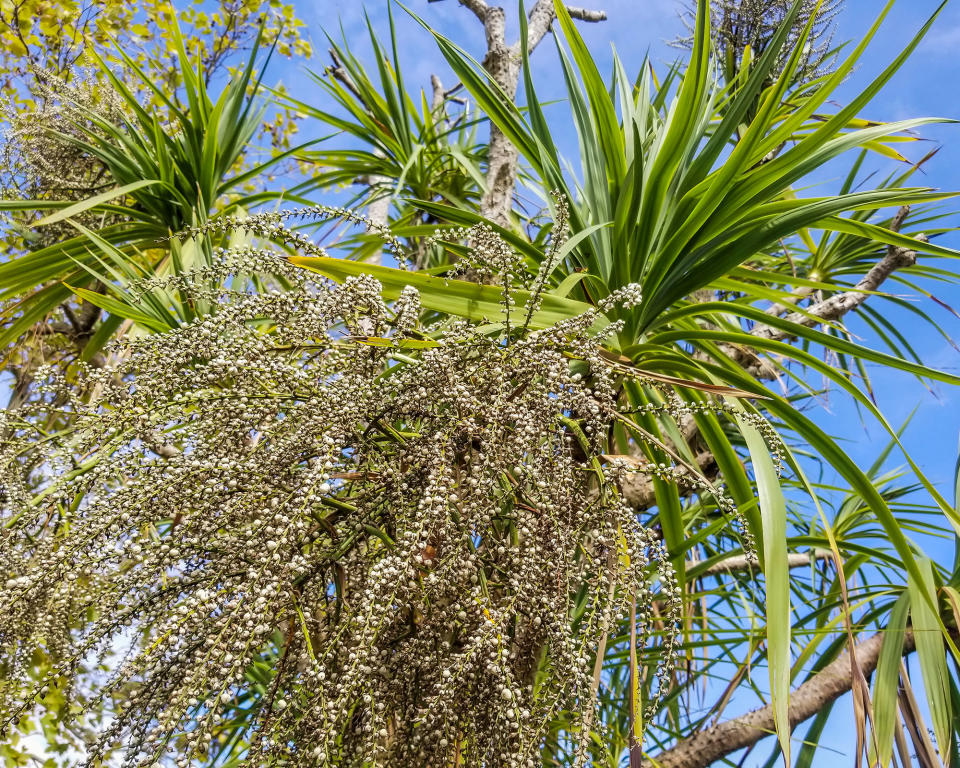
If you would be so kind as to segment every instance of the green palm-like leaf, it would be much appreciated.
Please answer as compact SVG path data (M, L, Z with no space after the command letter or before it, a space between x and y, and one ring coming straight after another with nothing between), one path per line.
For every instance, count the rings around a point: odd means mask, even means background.
M74 203L55 201L4 201L0 209L22 211L53 211L33 223L36 228L58 223L80 214L103 213L110 215L112 223L44 248L28 251L0 263L0 300L10 302L4 312L0 343L6 348L39 321L56 311L71 296L71 289L93 289L92 278L100 278L96 254L105 248L136 266L131 275L165 263L177 273L210 261L212 251L209 237L200 241L188 262L182 261L180 247L168 237L188 227L202 225L213 214L224 215L243 211L278 196L278 192L245 194L242 187L293 153L287 152L246 168L242 165L265 109L257 95L264 70L255 67L259 46L255 44L245 65L215 100L208 94L202 72L195 71L177 29L173 39L181 62L185 104L164 90L123 51L117 52L136 84L154 93L168 114L146 111L126 84L103 62L98 62L127 115L115 124L84 104L72 104L78 117L77 135L59 134L60 140L74 144L102 163L116 187L92 198ZM110 338L107 332L94 334L82 352L88 360ZM97 300L104 309L109 300ZM123 281L114 284L122 293Z
M848 482L860 506L837 523L846 577L876 567L896 584L900 568L914 585L922 582L923 566L909 529L903 528L901 512L839 445L798 408L815 393L805 376L814 372L848 394L899 440L869 396L868 363L955 385L958 377L926 367L877 306L905 304L884 285L858 311L887 349L881 352L854 336L840 319L818 329L808 309L813 302L848 291L892 248L916 251L920 263L901 267L890 280L912 289L924 277L956 282L954 270L931 271L923 257L956 260L958 251L916 237L923 230L933 239L944 232L928 206L951 195L906 185L916 165L868 189L856 190L855 178L868 152L898 159L913 131L937 119L918 119L886 124L860 119L859 113L894 74L930 28L939 10L871 82L833 115L823 113L838 86L855 67L892 3L887 3L870 29L832 73L799 90L793 87L804 38L784 54L790 18L764 52L735 83L718 83L710 57L708 2L701 1L691 57L672 85L656 83L647 66L635 80L615 55L612 78L606 82L562 3L554 3L565 46L558 45L571 119L579 137L580 163L574 178L567 174L535 91L526 48L521 48L527 111L518 110L476 61L449 39L431 30L444 57L488 118L515 144L542 189L559 189L571 203L571 232L589 232L572 248L551 280L574 298L593 303L629 283L639 283L646 299L638 309L610 314L626 324L616 344L639 367L670 376L726 384L772 397L758 404L782 434ZM777 506L762 448L750 434L742 436L727 417L697 415L696 424L750 528L761 541L768 532L786 542L776 570L764 574L765 599L742 580L736 588L758 616L777 616L777 629L786 625L790 602L819 604L807 620L830 626L824 612L842 605L838 586L824 599L799 591L785 575L784 555L798 546L825 546L825 538L793 536L792 523L776 528L768 512ZM697 569L684 573L683 562L691 551L724 553L700 507L658 489L653 510L686 590L692 590ZM785 703L790 681L790 641L774 635L767 650L752 651L769 661L782 745L787 753ZM859 156L838 194L805 197L797 188L814 171L850 151ZM757 384L731 356L731 349L748 349L793 387L789 399ZM957 512L907 455L911 467L949 529L958 526ZM843 639L828 645L810 642L792 669L813 661L820 668L842 651ZM881 622L893 605L883 591L857 598L857 609ZM423 200L431 215L462 227L477 223L476 215ZM719 607L703 616L705 622L743 614L743 602L718 594ZM879 550L864 547L851 535L868 515L884 546ZM499 231L516 251L535 261L539 252L518 231ZM666 419L645 419L642 428L652 435L672 434ZM911 206L908 221L895 228L890 210ZM776 341L751 332L756 325L775 329ZM628 402L632 409L645 403L649 394L633 392ZM787 62L772 84L769 76L777 59ZM937 617L935 597L926 591L925 607ZM678 396L695 402L701 396L679 389ZM760 502L758 515L754 489L763 478ZM676 690L690 692L697 674ZM797 479L784 478L776 486L789 488ZM800 483L797 490L817 494L816 488ZM816 352L840 360L831 367ZM752 468L744 472L742 461L749 452ZM676 700L666 710L677 721ZM691 611L701 596L690 593ZM932 323L921 309L909 310ZM938 732L944 734L942 704ZM675 735L693 732L695 723Z

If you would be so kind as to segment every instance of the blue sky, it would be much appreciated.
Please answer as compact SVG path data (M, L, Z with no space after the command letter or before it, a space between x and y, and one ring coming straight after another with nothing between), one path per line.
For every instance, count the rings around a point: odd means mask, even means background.
M888 121L920 116L935 116L960 119L960 55L960 3L949 4L917 51L863 113L864 117ZM902 422L916 409L903 441L915 460L947 497L951 496L960 420L957 390L938 385L928 392L909 376L879 373L873 380L878 404L894 425ZM667 42L681 32L676 0L580 0L577 4L607 10L608 22L579 27L596 58L606 63L613 45L630 71L636 71L648 50L654 62L666 66L679 55ZM837 95L842 102L887 66L939 4L933 0L898 0L855 72ZM815 418L834 435L843 437L849 454L867 467L888 441L878 425L863 424L848 400L833 395ZM935 125L921 130L926 140L907 149L909 158L917 160L935 145L942 149L915 183L947 190L960 190L960 125ZM409 87L428 86L430 73L438 73L447 85L454 81L427 33L400 10L396 13L401 63ZM453 0L431 3L409 0L407 6L479 59L484 49L479 21ZM337 17L349 42L366 40L362 6L350 0L302 0L296 5L311 31L322 24L337 38ZM954 372L960 371L960 352L906 315L892 319L928 365ZM848 696L835 707L833 721L822 736L815 764L822 767L847 762L853 754L852 713ZM860 40L885 3L875 0L849 0L838 22L837 41ZM541 101L562 97L563 87L552 43L547 39L534 55L533 71ZM577 156L572 126L563 117L566 106L558 103L547 110L558 131L558 143L572 160ZM960 339L960 320L926 298L919 306L933 315L950 336ZM827 189L837 186L850 161L844 161L813 179ZM369 2L365 7L379 33L387 35L385 2ZM303 74L285 66L281 76L300 98L310 101L310 93L298 88ZM316 53L312 68L320 71L327 62L323 36L313 31ZM960 308L960 288L933 288L939 300ZM894 169L895 163L873 158L868 162L881 178ZM952 556L952 547L943 546L930 553L940 561ZM763 747L743 765L759 765L769 752ZM506 7L508 19L516 20L517 2L500 0ZM956 233L940 241L960 249L960 237ZM855 320L850 325L870 342L869 332ZM946 205L947 210L960 210L960 200ZM897 466L903 461L894 454L889 463ZM960 227L960 214L948 220ZM745 708L754 703L746 700L740 703Z

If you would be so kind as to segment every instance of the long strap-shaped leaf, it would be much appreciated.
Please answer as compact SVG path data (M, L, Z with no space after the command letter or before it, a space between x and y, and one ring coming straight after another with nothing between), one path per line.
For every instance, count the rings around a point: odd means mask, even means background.
M763 530L763 569L766 593L767 650L771 696L777 733L786 766L790 765L790 746L789 697L791 677L791 628L790 581L787 546L786 506L779 478L766 444L757 429L740 418L738 424L747 444L754 470ZM744 408L738 401L731 401L739 408Z

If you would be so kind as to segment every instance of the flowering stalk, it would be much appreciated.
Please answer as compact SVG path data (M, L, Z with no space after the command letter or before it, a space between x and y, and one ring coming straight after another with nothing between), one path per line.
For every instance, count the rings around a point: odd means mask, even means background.
M49 686L72 686L82 663L126 648L107 679L96 682L92 706L116 696L116 712L85 756L91 766L122 742L127 765L148 766L173 754L179 767L211 753L219 736L253 694L247 765L442 765L455 753L465 766L537 766L543 737L560 711L572 712L573 727L593 721L593 659L607 632L636 599L640 637L654 637L653 601L666 628L658 688L668 685L673 669L681 601L669 559L656 533L641 526L618 490L623 475L639 468L605 455L607 434L617 415L621 375L592 333L595 312L505 340L505 331L461 321L423 329L418 294L410 289L388 306L375 279L363 275L336 286L316 282L267 251L245 249L193 273L151 280L141 291L182 290L210 308L208 315L169 332L127 340L110 366L81 369L72 385L50 368L35 400L5 419L12 436L1 448L5 494L0 559L9 570L0 586L0 724L8 730ZM279 273L292 287L252 293L228 276ZM31 660L38 648L61 660L35 687L28 682ZM72 428L59 436L43 436L43 421L54 411L72 414ZM579 759L586 761L590 727L581 729Z

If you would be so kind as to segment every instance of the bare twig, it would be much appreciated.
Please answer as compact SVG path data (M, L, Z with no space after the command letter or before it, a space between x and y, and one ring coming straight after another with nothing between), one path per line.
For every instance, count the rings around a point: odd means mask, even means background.
M337 80L347 88L360 102L366 106L366 104L359 89L346 70L335 50L331 48L329 52L332 61L331 65L327 67L326 72Z
M733 555L711 565L698 574L699 577L758 570L759 566L755 558L752 559L746 555ZM814 563L831 559L831 552L827 550L814 550L806 553L790 553L787 557L787 563L789 568L807 567ZM686 563L687 570L697 567L698 561L691 561Z
M435 113L438 111L443 104L446 97L442 82L436 74L431 74L432 99L431 104L431 111Z
M593 23L607 20L607 14L601 10L594 10L568 5L566 9L570 16L575 19Z

